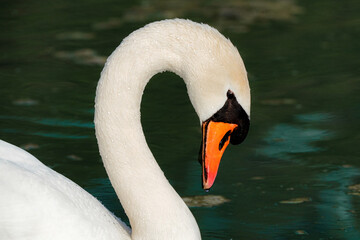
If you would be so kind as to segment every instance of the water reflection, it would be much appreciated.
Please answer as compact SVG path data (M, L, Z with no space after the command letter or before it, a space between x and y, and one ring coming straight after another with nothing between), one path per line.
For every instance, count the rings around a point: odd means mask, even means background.
M2 133L22 134L26 133L27 135L34 136L38 136L48 138L67 139L81 139L92 138L92 136L88 135L75 135L67 134L60 132L52 132L34 131L25 131L16 129L6 128L1 130Z
M15 100L12 102L14 105L21 106L34 106L39 104L40 103L36 100L27 98L21 99L23 98Z
M311 128L305 128L300 126L285 124L278 124L271 129L268 134L264 139L267 145L259 149L258 152L267 156L275 158L286 159L291 159L293 153L302 153L315 152L325 150L312 144L317 141L329 139L333 134L327 130L323 130Z
M38 118L27 117L17 116L6 116L0 115L0 120L12 120L29 122L44 125L58 127L72 127L89 128L93 129L94 127L94 123L92 122L83 122L78 120L68 119L45 118L40 119Z
M354 181L360 177L360 170L351 166L347 166L343 167L337 168L327 173L325 173L319 176L319 181L326 186L324 189L319 192L319 200L316 207L319 217L314 229L319 228L329 236L329 237L343 239L360 239L360 232L357 227L358 223L357 217L357 208L354 204L354 196L350 195L348 189L354 182Z
M58 51L54 53L54 57L59 59L64 60L72 61L78 64L91 65L97 65L102 66L104 65L106 61L106 57L98 55L95 50L89 49L78 49L80 50L70 51Z
M94 33L90 33L75 31L73 32L63 32L56 35L56 39L61 40L89 40L94 39L95 35Z
M249 26L257 22L264 23L270 21L294 21L296 16L300 14L305 10L292 0L275 0L270 2L262 0L248 0L238 1L234 0L216 1L211 1L205 2L200 0L196 0L189 2L180 2L176 0L155 0L150 2L146 1L142 1L138 4L132 7L119 18L114 17L104 21L94 24L93 27L96 30L106 30L118 28L129 22L142 22L148 19L158 18L162 19L173 18L185 18L188 16L193 16L200 19L212 19L214 26L221 30L230 30L234 32L244 32L248 31Z
M300 114L296 116L295 116L298 121L305 122L313 123L328 122L334 118L334 117L332 114L328 113L312 113L308 114Z

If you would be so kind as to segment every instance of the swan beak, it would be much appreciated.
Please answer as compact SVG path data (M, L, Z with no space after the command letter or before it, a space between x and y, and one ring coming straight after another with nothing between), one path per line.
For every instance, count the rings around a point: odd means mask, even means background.
M202 165L202 181L203 189L208 190L211 188L215 180L220 162L222 156L224 152L230 141L230 137L232 132L238 125L236 124L220 122L216 122L209 120L202 123L202 141L199 159Z

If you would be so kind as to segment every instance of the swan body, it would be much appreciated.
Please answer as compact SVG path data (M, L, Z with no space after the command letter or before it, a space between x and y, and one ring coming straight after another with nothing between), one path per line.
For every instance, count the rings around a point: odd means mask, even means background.
M110 180L130 221L131 231L96 199L72 181L47 167L26 151L0 140L0 239L201 239L200 231L193 215L165 177L147 145L140 122L140 103L145 86L152 76L159 72L168 71L174 72L184 79L191 102L200 119L204 131L211 132L215 125L225 129L221 137L221 147L229 143L231 133L231 142L237 142L235 133L246 135L247 131L239 128L247 122L250 115L250 91L244 65L236 48L216 30L204 24L195 23L189 20L174 19L152 23L130 34L112 54L107 60L96 91L95 110L95 127L100 153ZM216 175L217 167L213 168L211 151L211 144L203 137L202 149L204 153L202 157L204 189L210 188ZM238 114L227 116L231 109L237 109ZM245 120L237 121L238 116L245 116ZM217 158L221 157L224 148L219 152Z
M0 140L0 239L96 239L130 239L129 231L124 224L121 225L114 216L96 199L91 195L69 179L47 167L29 153L15 146Z

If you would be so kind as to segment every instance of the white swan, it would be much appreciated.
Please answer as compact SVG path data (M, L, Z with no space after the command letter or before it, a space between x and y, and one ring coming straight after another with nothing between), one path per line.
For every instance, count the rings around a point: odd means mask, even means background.
M160 169L147 145L140 122L140 102L146 84L154 74L164 71L173 71L184 79L190 99L201 121L203 133L200 158L203 167L203 189L210 188L215 178L221 156L229 141L236 144L241 142L245 137L249 126L250 92L245 68L238 52L232 44L216 30L204 24L198 24L188 20L175 19L152 23L136 31L127 37L108 59L97 87L95 109L95 119L96 135L104 164L112 184L130 221L132 232L96 199L72 181L47 167L34 157L22 149L0 140L0 239L109 239L200 239L201 235L193 215L169 183Z

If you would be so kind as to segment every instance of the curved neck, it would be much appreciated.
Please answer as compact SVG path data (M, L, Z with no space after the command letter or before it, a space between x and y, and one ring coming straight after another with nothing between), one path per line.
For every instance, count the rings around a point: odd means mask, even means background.
M169 44L168 33L156 32L147 32L146 27L128 36L108 59L98 84L95 103L95 124L100 153L111 182L130 221L132 229L132 239L200 239L200 232L193 216L185 204L168 182L149 149L142 130L140 119L140 105L143 92L146 85L150 78L157 73L165 70L175 72L186 80L188 78L184 63L182 59L187 56L181 56L179 48L175 48Z

